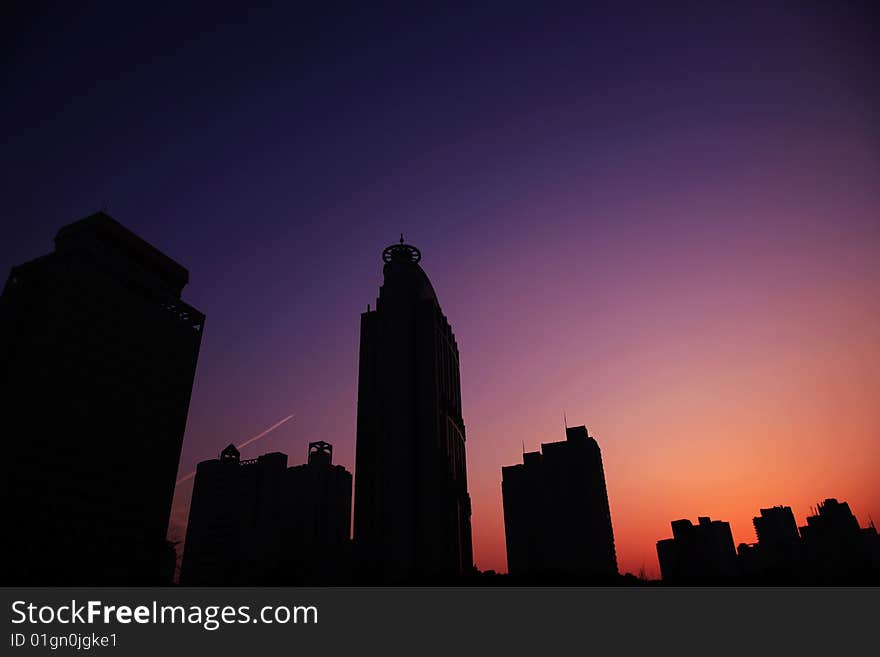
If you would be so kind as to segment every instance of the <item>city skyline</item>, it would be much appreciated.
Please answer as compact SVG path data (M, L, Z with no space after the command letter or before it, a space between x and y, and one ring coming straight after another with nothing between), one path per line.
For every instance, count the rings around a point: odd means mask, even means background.
M733 536L735 545L743 543L750 544L755 542L756 536L752 522L754 511L760 506L771 506L790 503L783 492L780 498L757 504L743 498L740 506L746 509L742 516L748 518L748 529L734 527ZM643 574L656 579L660 579L660 571L656 556L646 558L639 564L631 559L620 568L620 573ZM833 490L828 494L807 491L807 509L801 510L794 504L797 519L805 519L814 512L821 500L833 495ZM507 572L507 558L506 549L502 553L490 556L490 561L481 564L476 556L474 565L481 570L495 570L499 572ZM691 500L685 507L694 511L689 514L693 516L706 515L724 516L727 520L731 514L706 510L700 502ZM673 519L688 517L688 512L672 510L662 524L667 525ZM859 521L866 525L874 521L872 514L857 514ZM650 540L650 549L653 549L657 539L666 534L662 531ZM503 510L501 511L501 541L504 542ZM499 472L498 483L499 492L501 487L501 479L500 472L503 465L499 463L496 468ZM615 516L613 494L610 500L612 520ZM255 453L265 449L265 445L254 446ZM174 533L173 528L169 538L179 539L180 535ZM545 440L538 440L533 444L538 449ZM608 483L609 490L615 490L614 481ZM474 548L475 556L479 552L475 539ZM568 424L563 416L563 426L568 429ZM353 465L344 464L355 472ZM526 443L522 449L530 451ZM842 499L851 499L842 495L837 495ZM731 526L738 523L731 521ZM178 503L178 514L181 508ZM463 404L467 404L466 399Z
M735 543L752 542L755 510L784 504L800 522L825 497L847 501L862 524L879 517L880 412L874 399L880 358L880 178L876 41L860 5L805 4L796 14L780 7L689 7L686 13L652 7L636 18L613 10L480 11L388 19L365 13L301 15L287 9L248 18L220 8L210 16L187 8L130 15L132 8L66 9L64 16L11 15L5 133L3 271L47 251L57 228L100 207L191 271L186 299L207 316L178 477L294 413L293 418L244 450L243 459L274 450L301 455L315 439L333 443L335 461L354 471L358 321L382 271L377 255L402 232L418 248L460 345L475 565L505 571L500 468L559 435L565 421L587 425L601 444L620 572L659 574L655 546L673 519L709 516L730 522ZM184 518L188 482L178 485L175 517Z
M333 447L325 441L309 442L308 465L287 468L287 454L275 451L242 461L240 452L293 419L293 413L237 445L230 443L217 458L199 462L193 485L203 481L197 509L190 504L185 544L176 540L180 524L167 520L176 486L191 481L190 473L171 482L172 466L180 470L180 438L165 434L152 448L153 466L166 473L167 500L156 490L139 492L138 513L118 515L96 489L117 481L118 471L137 466L136 458L116 460L107 431L137 417L136 407L164 409L150 416L155 427L183 429L205 316L179 299L188 271L102 211L59 229L54 252L13 268L3 293L4 358L19 385L9 387L22 398L5 413L22 433L21 417L35 401L31 390L40 376L55 405L72 404L71 436L85 434L88 418L79 416L99 398L114 399L116 420L103 430L103 452L54 438L63 430L33 435L57 465L16 485L32 489L33 504L21 506L14 526L24 527L62 502L53 487L66 485L73 508L62 517L107 518L104 541L130 543L116 558L92 567L101 582L145 582L171 576L170 555L184 556L183 575L199 572L182 583L296 581L305 576L294 564L307 558L317 582L344 582L349 576L401 583L437 578L448 582L472 574L471 502L467 490L457 341L421 263L421 250L400 240L382 250L384 280L375 307L362 312L358 380L358 462L363 464L356 489L344 465L331 466ZM516 550L516 577L602 577L617 573L612 524L600 450L585 426L570 427L564 416L565 441L540 444L540 451L522 453L523 464L501 467L507 559ZM872 517L864 530L847 503L826 497L799 528L790 506L763 507L753 521L757 542L734 541L729 522L704 517L672 520L674 539L660 539L656 545L664 580L698 582L761 577L840 577L847 581L876 572L877 534ZM42 521L49 530L33 536L40 558L20 559L21 577L42 581L82 581L85 570L62 565L51 519ZM140 535L152 525L148 567L125 560L144 548ZM83 487L63 477L86 468L94 473ZM129 331L118 334L115 320L130 315ZM61 394L74 375L82 392ZM164 544L154 531L168 525L171 542ZM163 388L153 379L161 370L169 377ZM28 374L26 362L43 363ZM652 578L644 564L638 577ZM156 332L148 345L147 327ZM154 362L142 359L148 349Z

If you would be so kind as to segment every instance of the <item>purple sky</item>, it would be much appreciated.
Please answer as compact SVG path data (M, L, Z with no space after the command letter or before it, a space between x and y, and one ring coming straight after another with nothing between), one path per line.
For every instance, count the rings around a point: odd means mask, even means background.
M380 251L402 232L424 255L423 263L459 339L477 565L504 570L499 467L518 461L521 447L562 438L562 415L590 426L603 448L622 568L656 570L653 541L666 535L672 518L705 514L732 520L735 540L754 541L748 519L763 505L792 503L799 521L820 496L847 498L862 521L880 514L876 484L878 411L867 395L880 365L880 143L877 20L868 3L693 3L622 10L544 7L373 11L362 8L300 14L282 5L272 10L89 3L83 9L20 3L3 16L2 191L4 206L0 267L5 269L49 251L57 228L105 206L110 214L191 270L184 298L208 315L180 471L189 473L196 463L294 413L296 418L250 447L246 457L277 449L301 463L310 439L333 442L337 461L353 469L359 313L375 299L381 279ZM809 435L821 430L834 435L835 455Z

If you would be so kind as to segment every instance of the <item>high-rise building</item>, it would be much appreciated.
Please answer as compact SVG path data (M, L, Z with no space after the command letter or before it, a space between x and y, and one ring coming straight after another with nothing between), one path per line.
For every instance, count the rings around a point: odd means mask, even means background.
M462 415L458 346L451 327L442 311L431 282L420 265L420 250L405 243L401 242L383 250L384 278L375 309L361 314L358 394L354 539L364 567L377 578L387 581L410 581L421 578L454 578L473 569L470 521L471 509L467 486L465 450L465 427Z
M13 268L0 299L0 415L6 463L3 478L9 489L2 533L6 553L0 571L3 583L58 584L129 584L170 582L173 566L166 537L177 470L205 316L181 300L181 292L188 281L188 271L101 211L58 230L54 252Z
M193 490L181 569L181 583L187 585L240 585L306 583L324 584L337 582L345 573L350 533L352 476L342 465L332 465L332 446L324 441L309 443L308 463L287 468L288 456L277 452L262 455L255 459L243 460L233 444L225 448L218 458L198 463Z
M616 575L618 571L609 504L600 448L585 426L566 427L566 440L541 444L541 451L523 454L523 463L502 468L502 486L508 570L511 575L530 577L602 578Z
M754 517L753 522L759 544L763 547L769 548L780 545L787 545L799 543L800 537L792 509L788 506L775 506L773 507L760 509L760 516Z
M699 517L697 526L687 519L672 521L673 538L657 541L657 552L663 581L688 583L721 581L737 576L736 552L729 523L704 517Z
M753 545L740 544L737 549L740 573L747 579L758 581L794 582L803 577L802 546L798 529L791 506L775 506L760 509L760 515L752 518L758 542Z
M800 528L807 563L814 581L832 583L869 582L876 583L880 580L880 540L873 524L866 528L861 528L848 503L829 498L818 504L814 515L807 517L807 524Z
M200 462L197 466L193 487L181 566L180 583L187 585L245 585L264 584L277 575L281 556L281 529L283 522L283 499L284 475L287 469L287 454L276 452L264 454L255 459L243 460L234 445L229 445L221 453L219 458Z
M320 584L349 583L351 563L350 545L352 510L352 475L341 465L333 465L333 448L328 442L318 441L309 444L307 463L287 469L286 527L283 542L287 556L281 571L284 582Z

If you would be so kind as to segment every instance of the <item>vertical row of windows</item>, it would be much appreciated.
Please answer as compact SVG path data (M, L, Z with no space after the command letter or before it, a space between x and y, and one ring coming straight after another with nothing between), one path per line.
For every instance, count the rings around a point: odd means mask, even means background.
M445 424L445 438L447 453L448 467L448 471L452 479L456 481L464 477L464 442L460 432L455 424L451 419L447 418Z
M453 336L446 320L441 311L437 309L435 320L434 340L435 344L435 359L437 374L436 384L441 407L440 428L440 445L445 453L448 474L452 480L457 481L464 478L464 439L458 424L461 420L460 376L458 364L458 358Z
M435 331L435 350L437 361L439 391L442 399L446 402L447 409L455 409L455 415L460 415L461 404L460 393L460 377L457 354L453 340L443 315L438 311L437 317L438 325Z

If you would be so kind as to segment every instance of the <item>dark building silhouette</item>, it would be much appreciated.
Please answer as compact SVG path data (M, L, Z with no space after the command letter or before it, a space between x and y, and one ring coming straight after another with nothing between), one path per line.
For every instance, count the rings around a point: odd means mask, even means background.
M512 576L539 578L566 577L580 579L607 577L617 575L617 563L609 505L600 448L584 426L566 428L566 441L541 444L541 452L524 453L522 464L502 467L502 486L508 569Z
M0 299L0 420L4 439L6 510L3 525L5 555L0 579L7 584L152 584L170 581L173 569L166 537L179 458L205 316L181 300L181 292L188 281L188 271L104 213L97 213L58 230L54 252L13 268Z
M180 583L192 585L263 583L269 576L276 574L281 554L282 496L283 479L287 468L287 456L279 452L264 454L255 459L242 461L235 445L230 445L221 452L220 458L198 463L193 488L181 567Z
M686 519L672 521L673 538L657 541L657 551L663 580L676 583L695 583L724 581L735 577L737 573L736 553L729 523L717 520L713 521L708 517L699 517L697 525Z
M880 540L873 524L862 529L847 503L830 498L818 504L814 515L807 517L807 524L799 529L803 540L806 562L812 578L818 581L833 583L848 583L871 580L876 583L880 574Z
M289 468L287 473L288 496L285 501L286 505L283 544L287 556L280 569L281 582L323 584L349 582L351 564L352 474L343 467L332 463L332 446L326 442L310 442L307 463Z
M737 548L740 574L747 579L762 581L795 582L803 577L803 553L800 535L791 506L775 506L773 507L760 509L760 515L752 519L758 541L754 545L740 544Z
M383 250L384 278L375 309L361 314L358 397L354 537L364 571L383 581L454 578L472 570L471 509L467 486L465 450L465 426L462 418L458 348L453 331L442 311L431 283L419 264L421 256L417 248L405 244L401 242Z
M307 463L289 468L288 474L289 496L288 503L293 514L292 524L301 542L323 547L339 546L349 541L351 533L352 475L342 466L332 464L333 446L323 441L309 443Z
M782 545L790 545L799 542L800 537L795 519L791 507L785 506L775 506L767 509L760 509L760 516L753 518L753 523L758 541L761 546L769 548Z
M729 524L700 517L698 527L686 520L672 522L674 538L658 541L657 548L664 581L691 584L724 582L758 585L785 584L875 584L880 582L880 538L873 524L862 529L847 503L831 498L819 504L805 526L798 528L791 506L779 506L760 509L760 515L753 518L757 542L752 544L741 543L736 549L736 559L732 560L732 539Z
M308 463L287 468L287 454L274 452L249 460L241 460L237 449L231 444L221 452L220 458L201 462L197 466L181 569L181 585L315 583L330 583L343 574L350 533L352 476L343 466L332 464L332 447L326 442L309 443Z

